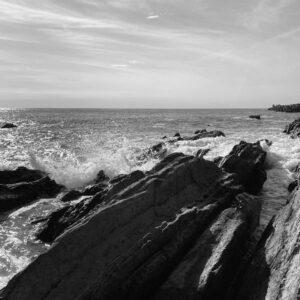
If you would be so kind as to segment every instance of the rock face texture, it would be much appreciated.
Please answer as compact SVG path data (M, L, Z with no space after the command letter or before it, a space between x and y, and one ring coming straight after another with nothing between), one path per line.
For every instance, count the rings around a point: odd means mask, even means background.
M48 252L41 255L22 272L13 278L1 294L2 299L24 300L61 299L221 299L226 291L244 252L245 243L258 222L260 207L258 200L244 191L249 188L246 178L251 182L251 188L257 182L255 192L259 190L262 178L256 181L250 177L258 174L248 170L241 176L235 172L237 163L227 165L224 157L222 169L212 162L196 157L173 153L165 158L150 171L145 173L138 171L111 180L106 190L102 191L87 199L58 212L59 216L52 219L52 224L47 223L49 230L58 225L65 224L64 229L52 234L52 240L59 235ZM265 154L258 144L248 144L244 143L237 146L226 159L231 160L233 155L251 167L262 164ZM251 157L254 161L250 165Z
M256 300L268 299L289 300L299 299L300 279L300 189L294 193L291 200L278 214L269 224L261 241L257 246L256 250L249 264L247 271L241 281L241 287L238 292L237 299Z
M280 112L290 112L288 113L300 112L300 103L296 103L298 104L282 105L274 105L270 108L268 110Z
M229 154L219 162L219 166L225 170L225 171L237 174L238 179L244 186L247 192L254 194L257 194L261 189L266 179L266 173L264 168L264 164L266 156L266 152L262 151L262 149L259 142L252 144L243 141L236 145Z
M292 138L295 138L300 137L300 118L287 125L284 131L284 133L291 135Z

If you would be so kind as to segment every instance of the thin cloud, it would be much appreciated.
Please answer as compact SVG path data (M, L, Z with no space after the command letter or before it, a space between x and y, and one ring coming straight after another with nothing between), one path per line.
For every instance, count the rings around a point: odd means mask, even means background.
M159 17L159 15L150 15L146 18L149 20L158 19Z

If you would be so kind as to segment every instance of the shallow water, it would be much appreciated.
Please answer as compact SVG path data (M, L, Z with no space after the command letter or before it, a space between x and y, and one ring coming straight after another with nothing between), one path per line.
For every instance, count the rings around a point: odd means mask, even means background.
M0 169L11 168L22 165L47 171L53 179L69 188L83 187L94 179L99 170L104 169L109 176L125 173L138 169L149 170L157 161L150 159L142 165L137 164L136 157L144 149L160 141L163 136L173 136L177 131L184 135L192 135L196 129L222 130L227 137L211 138L194 141L178 142L167 149L169 153L179 151L189 154L194 154L201 148L212 149L204 158L211 159L220 155L226 155L234 145L243 140L251 142L266 138L273 142L272 146L263 145L268 152L266 166L268 170L268 179L259 198L264 202L261 223L263 228L272 216L288 200L287 186L292 180L291 170L300 160L300 142L290 138L282 132L285 125L300 116L300 114L275 113L263 110L116 110L42 109L8 110L2 109L0 113L0 122L13 122L19 126L15 129L0 130ZM37 242L33 239L35 227L30 222L34 217L45 215L61 205L57 199L46 199L37 202L1 217L0 240L2 247L0 251L0 287L3 287L12 276L27 265L32 259L45 250L47 246ZM261 114L262 120L248 119L249 114Z

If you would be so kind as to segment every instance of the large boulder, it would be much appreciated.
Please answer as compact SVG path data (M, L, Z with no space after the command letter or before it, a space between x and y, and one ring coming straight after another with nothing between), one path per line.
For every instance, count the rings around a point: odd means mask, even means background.
M289 124L285 127L284 133L291 135L292 138L296 138L300 136L300 118L296 120Z
M219 166L228 172L237 174L238 179L245 188L246 192L253 194L257 194L261 189L267 177L266 172L264 168L264 164L266 156L266 152L261 148L260 142L252 143L248 143L241 140L240 144L236 145L228 155L219 161Z
M276 215L275 219L272 219L265 231L261 240L258 244L249 264L245 274L240 280L239 288L235 299L256 300L270 299L285 300L294 300L299 298L300 282L300 249L299 245L300 237L300 189L293 196L290 202Z
M60 191L62 187L48 177L43 177L43 178L30 182L24 182L12 184L0 184L0 212L2 212L17 208L21 206L43 197L47 198L56 196Z
M41 255L22 272L13 278L2 292L2 297L9 300L38 299L141 299L159 296L164 282L175 277L179 282L187 284L179 293L189 284L183 280L189 274L188 269L193 273L194 280L189 289L192 295L218 295L226 290L225 282L229 282L234 270L230 271L231 264L239 264L240 256L238 251L244 249L245 242L256 225L260 207L255 199L244 193L244 189L236 175L228 173L212 162L200 158L174 153L165 158L151 170L145 173L133 173L128 177L121 176L105 194L101 193L88 199L87 206L93 201L97 203L89 212L69 226L65 232L57 238L49 251ZM203 294L194 293L198 277ZM193 254L198 250L203 254L193 258ZM183 268L188 272L180 272Z

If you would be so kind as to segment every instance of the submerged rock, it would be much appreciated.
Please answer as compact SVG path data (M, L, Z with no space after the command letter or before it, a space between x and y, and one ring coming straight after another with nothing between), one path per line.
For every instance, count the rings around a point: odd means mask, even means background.
M47 198L55 196L61 191L62 187L48 177L44 177L38 180L30 182L25 182L3 185L5 184L0 184L0 212L6 211L17 208L21 206L43 197Z
M296 120L289 124L285 127L284 133L291 135L292 138L296 138L300 136L300 118Z
M14 128L18 127L14 124L12 123L6 123L0 127L3 129L7 129Z
M145 173L138 171L111 181L111 185L107 190L78 203L74 207L68 206L52 215L53 224L47 228L54 228L53 237L60 235L48 252L40 256L18 275L13 278L2 292L2 297L9 300L36 299L134 299L156 298L166 294L163 299L192 299L196 296L215 297L225 292L235 270L234 265L238 264L247 239L257 223L260 207L259 203L251 196L244 193L244 189L238 175L228 173L212 162L200 158L174 153L165 158L151 170ZM258 146L240 146L231 153L242 156L250 163L251 157L259 163L263 160L263 156L248 153L254 151L260 153ZM250 182L255 172L246 172ZM61 224L65 224L65 233L61 235Z

